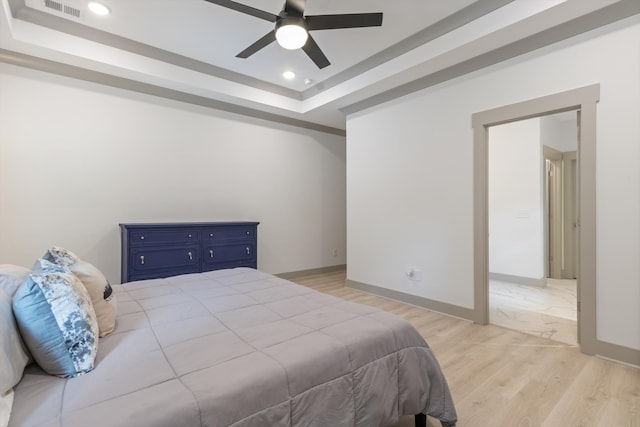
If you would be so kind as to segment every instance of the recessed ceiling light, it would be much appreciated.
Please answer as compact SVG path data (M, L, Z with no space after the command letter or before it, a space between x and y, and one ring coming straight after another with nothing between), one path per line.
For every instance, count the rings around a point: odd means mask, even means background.
M314 84L314 80L309 78L307 78L304 80L304 84L307 85L311 85L313 82Z
M101 3L97 2L89 2L88 4L88 8L94 13L101 16L105 16L109 14L110 14L110 9L105 5Z
M294 78L295 78L296 74L292 71L286 71L281 75L286 79L290 80Z

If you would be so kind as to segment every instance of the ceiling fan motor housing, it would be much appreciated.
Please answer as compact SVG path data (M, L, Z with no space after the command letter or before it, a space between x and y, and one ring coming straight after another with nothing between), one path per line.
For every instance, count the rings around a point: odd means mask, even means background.
M275 25L276 32L280 27L290 25L296 25L301 27L308 31L308 26L306 21L303 17L293 16L289 15L283 11L279 15Z

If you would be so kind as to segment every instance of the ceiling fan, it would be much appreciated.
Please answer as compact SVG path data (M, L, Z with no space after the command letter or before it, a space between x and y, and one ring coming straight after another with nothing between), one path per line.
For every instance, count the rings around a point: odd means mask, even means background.
M368 13L304 16L304 11L306 4L306 0L286 0L282 11L277 15L230 0L204 0L211 3L275 23L275 28L267 34L238 54L236 57L247 58L276 40L283 47L287 49L296 49L301 48L320 69L330 65L329 61L308 31L321 30L381 26L383 13Z

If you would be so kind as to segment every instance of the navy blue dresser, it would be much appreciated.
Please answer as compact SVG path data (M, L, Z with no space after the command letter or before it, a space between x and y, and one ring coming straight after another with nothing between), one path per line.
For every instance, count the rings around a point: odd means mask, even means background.
M132 281L167 277L181 274L194 273L227 268L242 267L257 268L257 222L206 222L202 223L158 223L120 224L121 232L121 283Z

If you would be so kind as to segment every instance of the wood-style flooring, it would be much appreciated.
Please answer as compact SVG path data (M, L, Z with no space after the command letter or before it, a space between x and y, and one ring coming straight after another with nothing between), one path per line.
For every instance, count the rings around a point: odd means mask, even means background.
M345 287L345 271L299 277L291 281L350 301L370 305L403 317L415 326L434 351L449 383L459 417L458 427L588 427L592 426L613 427L640 427L640 369L582 354L577 347L493 325L484 326L358 291ZM394 427L413 426L413 417L404 417ZM429 418L428 425L433 427L440 426L437 420Z

